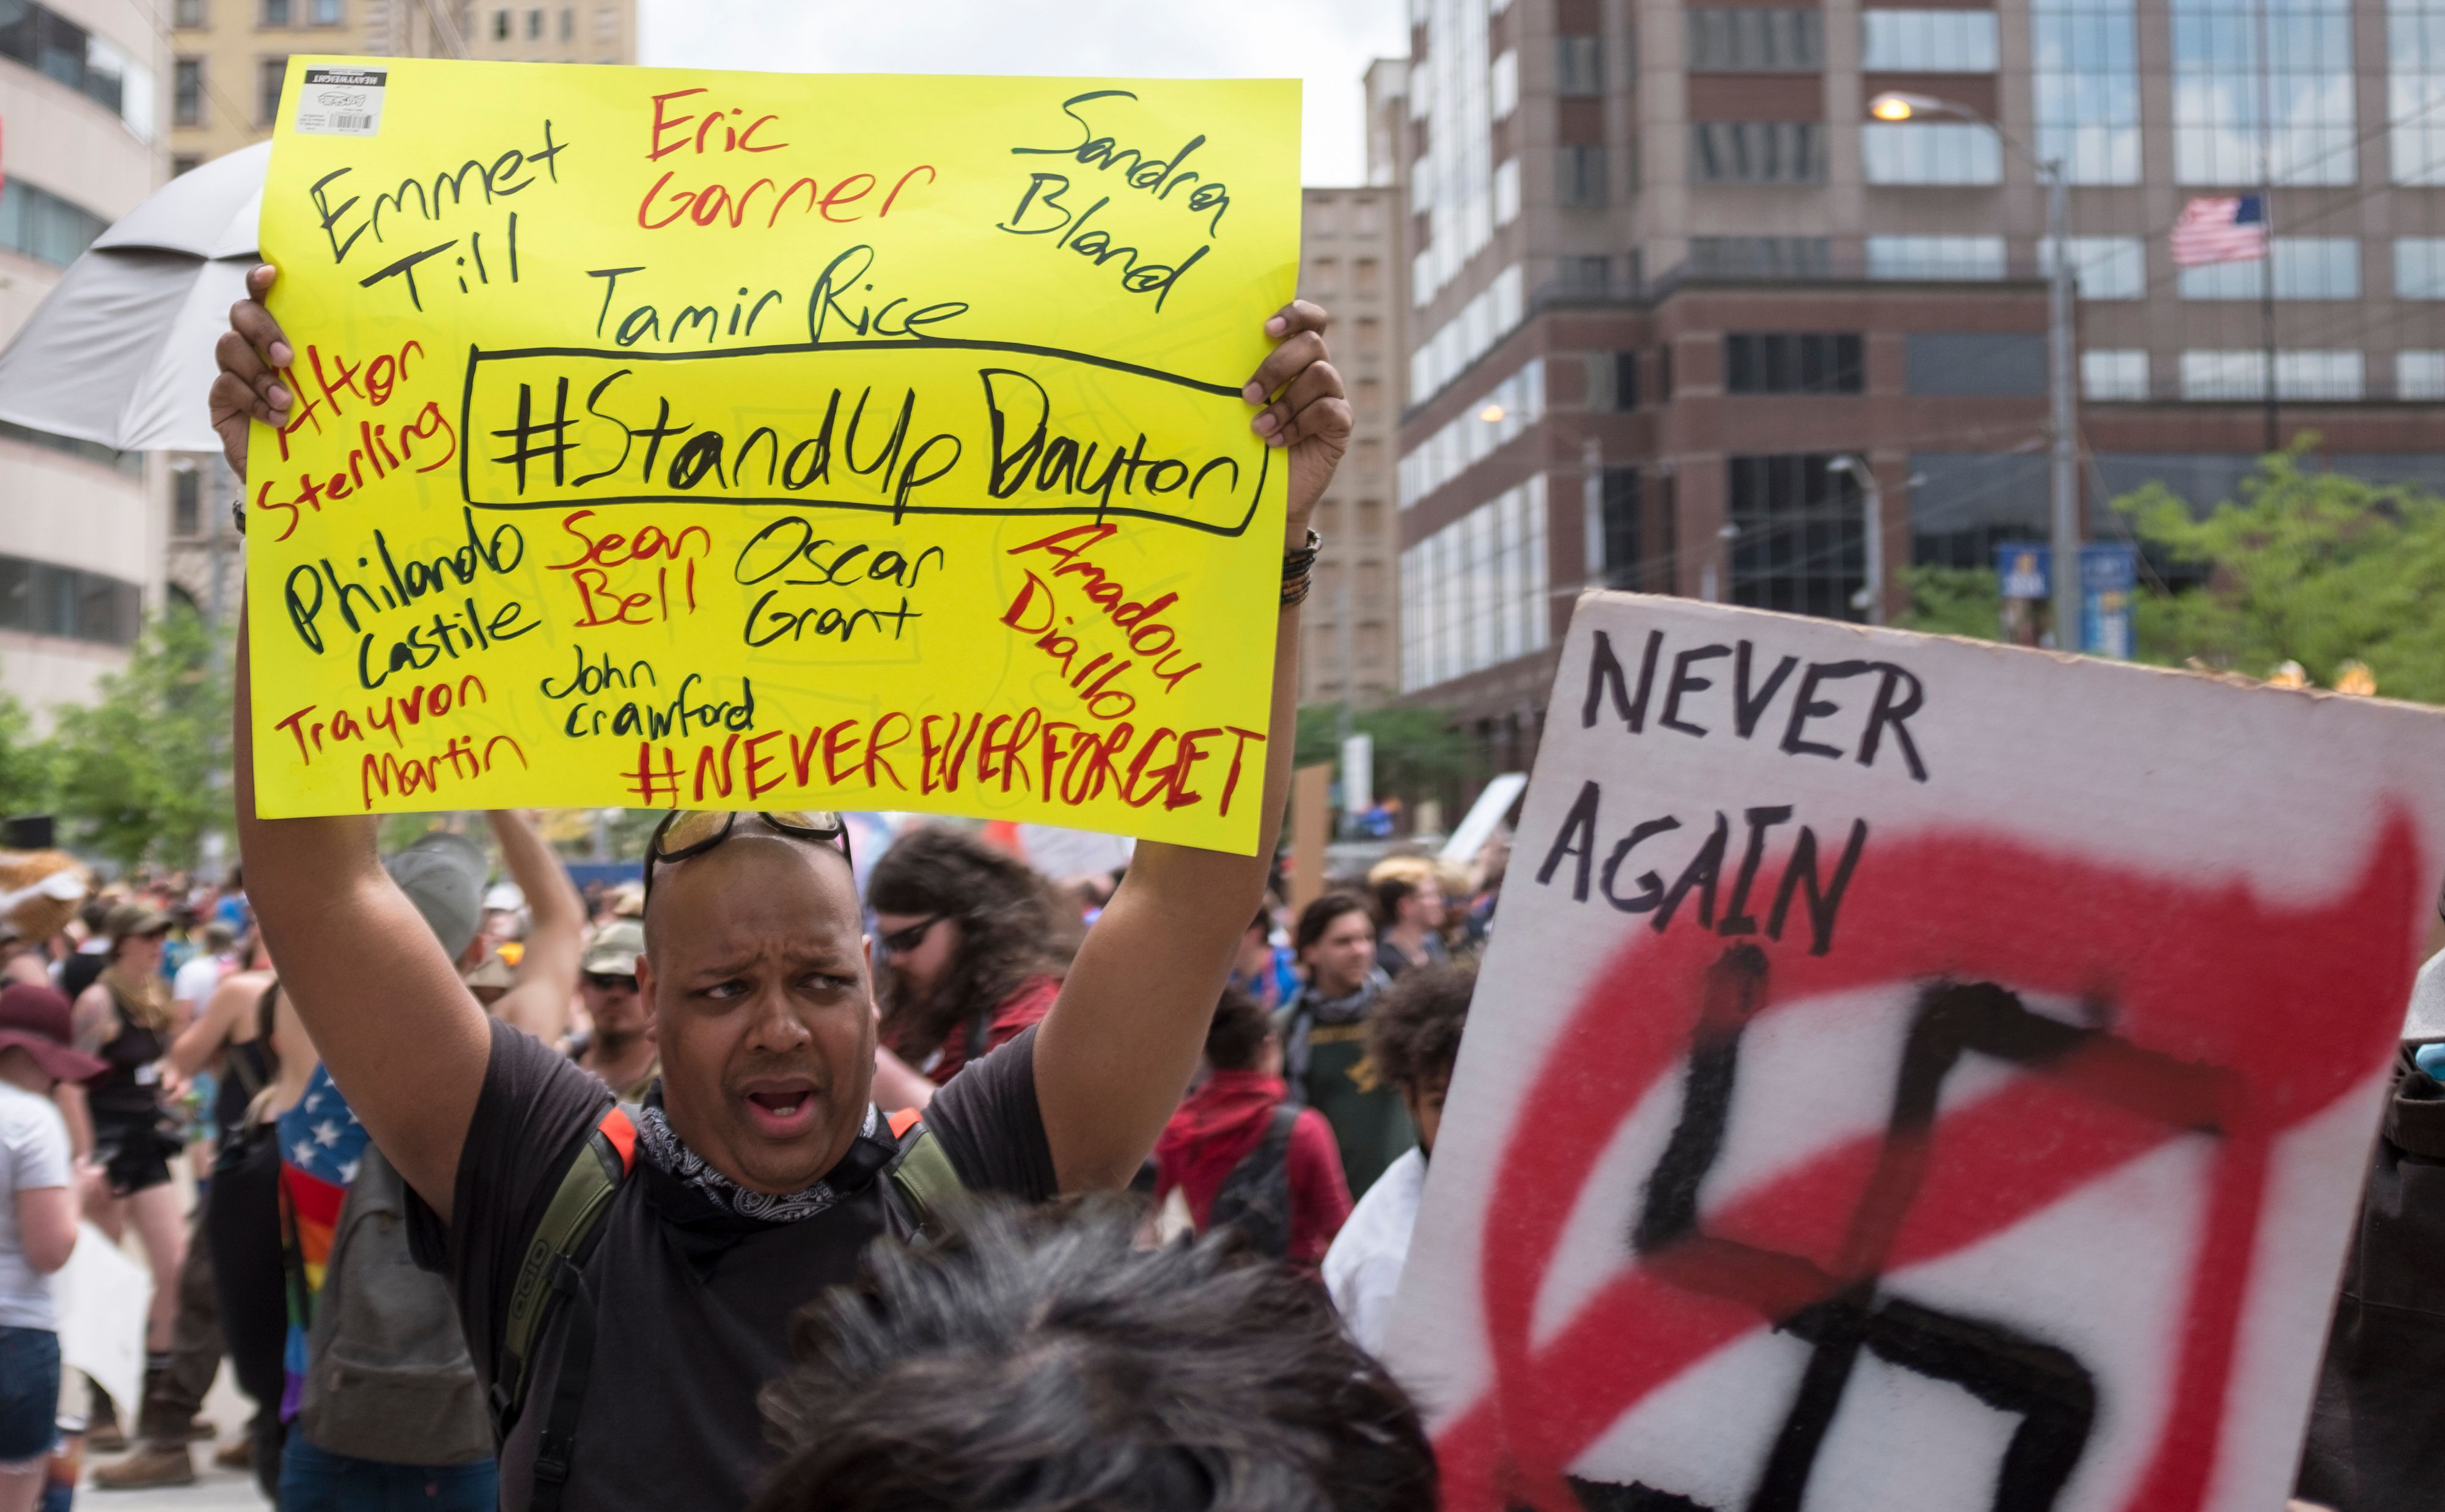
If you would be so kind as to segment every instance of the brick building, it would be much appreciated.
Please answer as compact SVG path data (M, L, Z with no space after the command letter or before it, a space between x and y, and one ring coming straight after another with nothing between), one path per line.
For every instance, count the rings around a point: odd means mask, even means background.
M2120 530L2103 500L2156 478L2202 507L2230 495L2266 439L2268 313L2278 436L2321 435L2325 466L2445 485L2445 445L2429 439L2445 377L2445 0L2025 0L1682 6L1658 0L1414 0L1406 89L1372 102L1372 127L1407 203L1409 378L1399 441L1403 693L1408 700L1455 709L1501 767L1528 758L1561 628L1581 587L1611 584L1856 619L1866 576L1864 491L1838 458L1855 457L1880 487L1886 611L1905 607L1910 564L1985 565L1997 540L2045 538L2047 514L2044 194L2036 162L2061 160L2070 184L2068 253L2078 273L2079 439L2090 536ZM2186 200L2272 188L2273 299L2262 305L2263 262L2177 271L2165 238ZM1868 102L1890 89L1945 101L1946 115L1894 124L1870 119Z

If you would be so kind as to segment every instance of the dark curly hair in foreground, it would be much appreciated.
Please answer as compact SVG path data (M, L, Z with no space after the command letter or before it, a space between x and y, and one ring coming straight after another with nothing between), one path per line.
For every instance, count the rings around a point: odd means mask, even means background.
M1400 976L1379 999L1369 1020L1369 1056L1379 1074L1393 1086L1419 1092L1451 1075L1477 977L1475 962L1413 967Z
M858 1283L835 1288L800 1312L792 1327L798 1365L760 1398L785 1459L754 1503L753 1512L1384 1512L1434 1507L1438 1474L1417 1414L1401 1389L1344 1332L1319 1289L1222 1237L1148 1251L1133 1247L1133 1211L1109 1201L1032 1209L980 1200L943 1241L912 1248L883 1241L868 1250Z

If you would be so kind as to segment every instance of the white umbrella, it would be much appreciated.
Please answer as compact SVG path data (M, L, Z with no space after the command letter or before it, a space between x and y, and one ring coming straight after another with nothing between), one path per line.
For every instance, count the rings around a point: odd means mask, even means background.
M219 445L208 420L207 394L215 371L214 347L232 304L245 296L244 275L257 259L257 226L271 147L267 140L214 159L171 181L108 230L67 271L0 358L0 420L126 450L212 451Z

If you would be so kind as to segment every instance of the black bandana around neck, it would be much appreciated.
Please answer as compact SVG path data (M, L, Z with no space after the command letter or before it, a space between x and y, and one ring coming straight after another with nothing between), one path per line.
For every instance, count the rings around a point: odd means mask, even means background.
M775 1195L750 1190L730 1180L686 1146L669 1127L660 1104L659 1085L635 1118L645 1197L659 1217L684 1233L686 1250L705 1246L716 1252L742 1240L817 1216L871 1185L896 1151L879 1114L870 1105L860 1133L842 1159L818 1182L795 1193Z

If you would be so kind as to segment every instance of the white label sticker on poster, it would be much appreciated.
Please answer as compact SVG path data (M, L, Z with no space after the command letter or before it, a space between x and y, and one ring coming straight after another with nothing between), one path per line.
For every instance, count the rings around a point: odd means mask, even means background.
M1625 1506L1870 1512L2014 1505L2065 1512L2266 1512L2289 1486L2371 1134L2445 849L2445 715L2426 709L1671 600L1606 593L1582 598L1571 627L1390 1337L1388 1358L1428 1405L1451 1512Z

